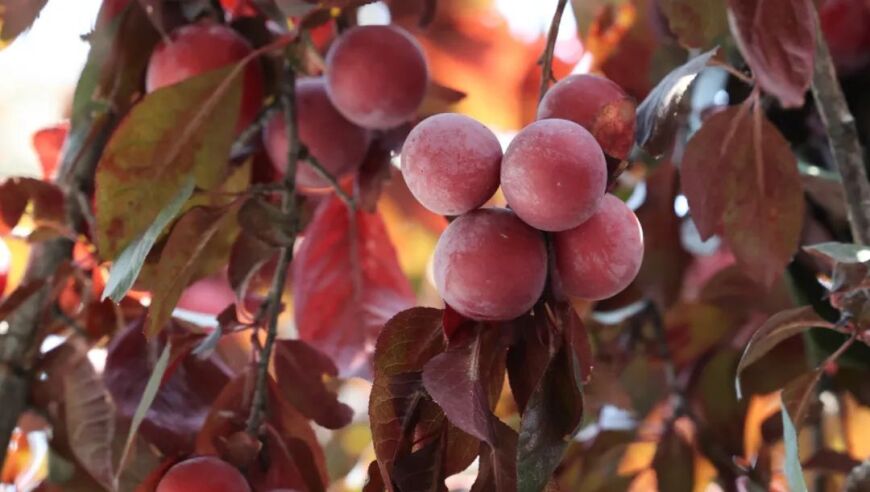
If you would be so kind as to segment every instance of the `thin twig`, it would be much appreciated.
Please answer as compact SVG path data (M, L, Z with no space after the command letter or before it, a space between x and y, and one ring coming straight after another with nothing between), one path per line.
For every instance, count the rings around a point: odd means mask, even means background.
M563 13L567 4L567 0L559 0L548 33L546 46L539 62L542 68L542 74L539 101L543 98L549 87L550 82L555 81L552 70L552 64L555 45Z
M864 161L864 156L854 119L848 107L837 78L835 67L820 27L817 9L810 9L814 18L816 41L815 61L813 74L812 89L817 108L825 127L832 156L840 173L842 185L845 193L848 215L854 242L865 245L870 245L870 184L867 177Z
M246 427L247 432L253 436L258 435L267 405L267 383L269 363L277 335L278 319L282 309L281 301L287 277L287 272L293 257L293 246L288 246L281 249L278 263L267 302L268 308L267 329L266 338L258 362L255 388L250 412ZM301 146L298 133L296 99L295 95L296 73L292 61L292 44L285 56L281 95L281 105L284 112L288 142L288 163L283 183L285 187L282 199L282 211L297 221L295 181L296 170ZM295 235L297 228L293 226L291 234Z
M243 130L235 140L231 148L230 156L234 157L245 154L247 148L254 139L260 135L264 126L279 109L280 101L276 101L271 104L264 107L257 115L254 121Z
M708 64L715 67L719 68L725 71L739 80L749 85L754 85L755 81L753 77L747 75L741 72L729 64L715 59L711 59Z
M301 159L314 170L317 175L329 184L338 197L352 210L357 210L354 201L340 185L335 176L325 169L319 161L304 148L301 154Z

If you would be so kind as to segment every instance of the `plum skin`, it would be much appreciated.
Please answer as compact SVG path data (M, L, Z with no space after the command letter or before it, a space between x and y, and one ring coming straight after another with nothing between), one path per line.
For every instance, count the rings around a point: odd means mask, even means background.
M437 290L446 303L466 317L482 321L496 321L514 319L530 310L543 292L547 271L547 254L543 235L518 219L514 213L506 209L484 208L460 216L450 224L440 237L434 253L434 277Z
M297 122L300 141L305 145L311 155L336 179L355 171L365 158L369 143L369 136L366 130L350 122L335 109L326 93L325 80L321 77L298 79L296 86ZM263 130L263 138L266 149L274 168L283 175L286 170L289 148L286 130L286 124L283 113L279 112L267 122ZM297 162L296 184L303 191L321 191L330 187L329 183L318 175L309 164Z
M370 25L351 28L342 34L327 53L326 64L327 90L333 105L349 120L367 129L389 129L412 119L423 102L428 84L428 70L422 50L414 38L400 28L392 26L378 26Z
M640 269L644 252L643 235L640 223L633 211L617 197L607 194L594 215L578 227L553 234L553 249L556 267L564 292L570 296L590 300L599 300L611 297L625 289L636 277Z
M410 190L417 200L431 211L443 215L458 215L480 207L493 195L498 188L502 155L501 145L495 135L484 125L468 116L452 113L443 113L426 118L410 132L402 148L401 165L402 174Z
M169 43L162 41L156 46L149 59L146 76L146 92L152 92L158 89L175 84L195 76L238 62L252 52L251 46L245 39L230 28L212 21L202 21L197 23L179 27L169 34ZM256 62L251 60L244 69L242 97L236 132L238 134L253 122L262 104L263 90L261 66Z
M575 227L590 217L596 210L605 192L607 180L607 165L600 147L592 135L581 126L569 121L560 119L547 119L534 122L519 132L508 147L502 162L501 173L502 189L509 205L523 221L538 229L551 232L565 230Z
M584 127L595 137L605 154L621 160L626 158L632 149L635 138L636 112L636 102L615 83L606 78L588 74L575 74L567 77L555 84L545 95L538 107L538 119L558 118L572 121Z
M250 492L251 488L241 473L230 464L215 457L205 456L188 459L173 465L166 473L158 484L155 492Z

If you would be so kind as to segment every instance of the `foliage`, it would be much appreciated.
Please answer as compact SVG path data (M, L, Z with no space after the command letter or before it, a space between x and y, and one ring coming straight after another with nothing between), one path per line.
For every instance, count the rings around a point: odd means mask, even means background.
M18 430L0 473L0 485L36 475L40 490L155 490L170 468L194 456L216 456L242 473L252 490L491 491L705 490L712 483L724 490L833 490L858 476L869 457L870 249L851 234L848 219L863 211L842 190L837 159L825 148L852 137L868 142L870 62L850 57L840 78L862 133L827 133L814 110L827 104L817 87L817 5L809 0L579 0L557 2L574 10L583 57L540 56L555 39L519 40L499 21L490 2L384 1L404 45L378 51L359 44L347 71L403 50L426 53L429 80L425 95L399 94L402 107L418 105L414 120L390 129L365 128L368 150L362 161L339 166L322 158L325 148L338 163L343 139L339 102L331 119L307 117L295 90L297 77L318 76L353 82L343 86L358 107L395 97L380 86L366 87L363 73L332 73L328 47L354 24L365 0L228 0L214 1L104 0L71 109L71 119L32 136L44 176L7 178L0 182L0 234L13 250L13 275L0 261L0 394L5 390L7 369L27 376L27 411L18 418ZM570 298L553 260L532 308L513 320L473 320L442 301L429 266L436 241L452 219L428 211L413 198L419 187L438 187L424 172L411 190L393 164L414 125L429 115L451 111L469 114L494 129L516 131L534 121L542 73L564 79L576 65L618 84L620 105L599 104L590 117L599 132L635 144L629 155L605 155L608 191L633 207L643 231L643 261L636 279L617 295L599 301ZM231 61L192 70L174 84L149 92L142 85L151 51L179 26L224 23L251 45ZM47 1L0 1L0 48L25 31ZM260 114L244 129L237 128L252 70L264 80ZM315 190L296 185L296 169L313 172L330 187ZM280 112L287 122L284 132L261 142L263 126ZM25 435L46 439L50 452L41 462L26 443ZM465 239L487 260L504 261L469 234ZM29 349L12 355L6 332L12 330ZM552 258L556 232L534 233ZM822 28L831 24L832 8L822 1ZM309 146L299 133L330 138ZM414 85L395 69L396 88ZM537 149L534 157L554 160L555 151ZM419 153L437 152L420 136ZM505 206L502 193L486 204ZM195 60L212 60L206 49Z

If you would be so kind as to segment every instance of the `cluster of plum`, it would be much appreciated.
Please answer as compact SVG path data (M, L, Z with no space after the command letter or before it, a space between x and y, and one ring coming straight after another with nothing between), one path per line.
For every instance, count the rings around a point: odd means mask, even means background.
M370 131L393 128L414 118L423 101L428 84L428 70L423 52L414 38L396 26L371 25L349 28L334 41L327 54L324 76L299 78L296 85L296 99L299 137L310 155L332 176L339 179L356 171L364 159L370 143ZM212 70L240 61L252 52L250 44L230 27L207 19L175 29L167 41L161 42L151 55L146 76L146 91L150 92ZM262 69L258 63L250 62L244 71L242 101L235 132L240 133L255 121L263 103ZM288 142L284 117L279 111L263 128L263 139L266 150L276 170L283 175L287 167ZM330 185L309 166L299 165L295 173L299 191L317 193Z
M608 173L605 152L613 159L625 159L634 141L635 104L617 85L607 79L590 75L573 75L557 83L541 101L537 120L519 132L503 154L496 136L480 122L460 114L440 114L425 119L411 131L402 149L402 173L412 193L426 208L443 215L456 216L439 239L434 255L434 274L437 290L448 305L469 318L488 321L513 319L529 311L543 293L548 273L548 248L543 231L550 233L554 267L551 278L570 296L597 301L619 293L637 276L643 256L643 237L637 217L622 200L606 192ZM500 186L511 209L481 208Z

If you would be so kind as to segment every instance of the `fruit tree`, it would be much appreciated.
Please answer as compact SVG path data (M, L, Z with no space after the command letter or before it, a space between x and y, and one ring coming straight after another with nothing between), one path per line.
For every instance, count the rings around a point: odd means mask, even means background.
M429 492L870 490L870 90L870 3L866 0L559 0L532 2L433 0L102 0L91 32L82 34L90 52L65 108L67 118L32 135L36 175L9 163L0 174L0 490L182 492ZM15 47L59 0L0 0L0 50ZM532 37L519 31L537 15L542 21Z

